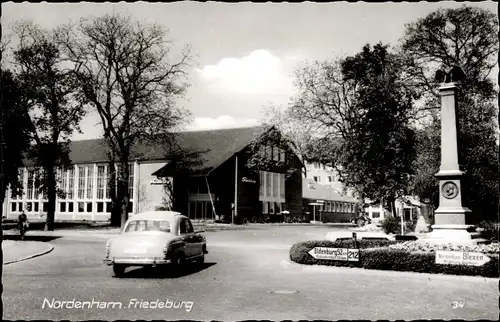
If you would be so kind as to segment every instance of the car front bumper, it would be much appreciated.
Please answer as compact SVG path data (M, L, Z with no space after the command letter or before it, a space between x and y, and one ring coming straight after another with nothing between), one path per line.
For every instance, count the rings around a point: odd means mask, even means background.
M157 265L170 264L172 260L156 257L134 258L122 258L116 257L114 258L105 258L104 257L103 262L108 265L112 265L116 264L132 266L140 266L153 265L153 266Z

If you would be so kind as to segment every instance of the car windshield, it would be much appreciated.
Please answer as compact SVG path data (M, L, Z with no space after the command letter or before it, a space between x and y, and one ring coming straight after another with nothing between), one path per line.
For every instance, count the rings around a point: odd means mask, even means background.
M171 223L167 221L161 220L134 220L129 222L128 226L126 227L125 232L133 232L154 231L160 231L170 233L171 231Z

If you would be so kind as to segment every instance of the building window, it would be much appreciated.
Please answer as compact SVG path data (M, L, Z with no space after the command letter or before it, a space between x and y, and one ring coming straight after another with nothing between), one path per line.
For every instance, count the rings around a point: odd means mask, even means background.
M16 212L16 209L17 203L13 202L15 203L11 203L11 212Z
M274 202L269 202L269 214L275 214L274 210L275 212L274 206L275 206Z
M66 212L66 202L61 202L60 205L60 212Z
M266 146L266 159L272 159L272 147L270 146Z
M106 172L106 166L98 166L97 169L97 199L100 200L104 199L105 187L106 180L105 176Z
M33 170L29 170L28 172L27 191L28 192L27 197L28 200L33 200L34 198L34 181L35 175Z
M268 172L266 172L266 196L271 197L272 195L272 173Z
M285 150L281 149L280 150L280 158L279 156L280 161L285 162L286 157Z
M68 189L67 184L68 186L68 172L63 169L58 169L58 176L60 184L60 190L63 192L59 199L63 200L66 199L66 193Z
M266 180L265 172L261 171L260 170L259 176L260 174L260 188L259 195L262 197L266 196L265 195L265 189L266 185L265 178Z
M316 182L320 182L320 177L318 176L313 176L313 180Z
M372 218L380 218L380 212L372 212Z
M81 213L85 212L85 203L83 202L78 202L78 212Z
M69 202L68 205L68 212L74 212L74 204L73 202Z
M273 197L277 197L277 199L280 195L279 188L280 179L279 178L279 174L277 173L273 173Z
M74 188L75 174L75 170L73 166L68 172L68 183L67 194L67 198L71 200L74 198Z
M133 199L134 187L134 164L129 164L129 198L132 199Z
M268 202L262 202L262 213L264 214L268 214Z
M331 182L329 183L333 182L333 176L328 176L328 182Z
M280 198L285 198L285 176L284 174L280 174Z
M78 166L78 171L79 169L78 176L78 199L84 199L85 197L85 184L86 172L86 168L82 166Z
M103 213L104 211L104 202L97 202L97 212L99 213Z
M272 148L273 152L273 160L275 161L279 161L280 153L278 148L273 146Z
M86 199L93 199L93 181L94 175L93 166L87 166L87 175L86 186L87 188Z

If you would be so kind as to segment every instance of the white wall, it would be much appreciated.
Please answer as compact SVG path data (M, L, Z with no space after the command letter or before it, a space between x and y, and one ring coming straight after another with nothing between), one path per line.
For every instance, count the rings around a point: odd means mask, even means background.
M150 211L154 211L156 206L162 206L162 199L168 196L163 184L152 184L151 180L159 179L151 174L157 171L167 164L164 162L158 162L156 163L139 163L138 190L138 207L136 208L138 213Z

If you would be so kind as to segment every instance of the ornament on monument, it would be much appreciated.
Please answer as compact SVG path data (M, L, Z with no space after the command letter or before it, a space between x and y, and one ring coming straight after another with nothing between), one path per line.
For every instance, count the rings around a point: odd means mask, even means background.
M466 79L466 75L464 72L460 67L455 65L448 71L446 71L442 68L436 71L435 77L435 81L439 83L444 83L461 82Z
M458 194L458 189L457 185L453 182L449 181L450 182L445 182L442 187L442 193L444 197L448 199L452 199L456 197Z

